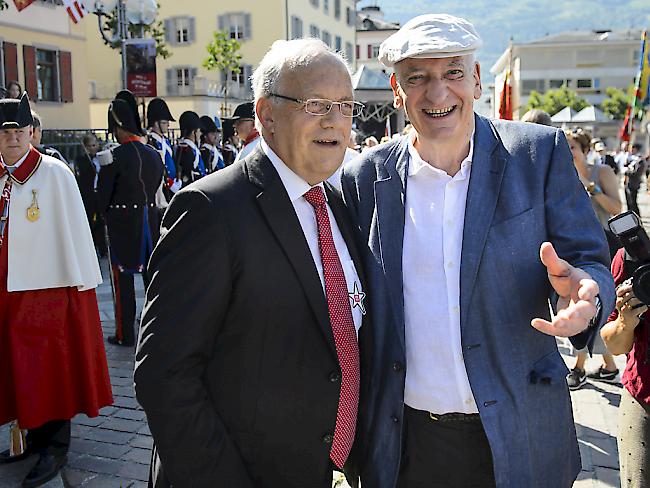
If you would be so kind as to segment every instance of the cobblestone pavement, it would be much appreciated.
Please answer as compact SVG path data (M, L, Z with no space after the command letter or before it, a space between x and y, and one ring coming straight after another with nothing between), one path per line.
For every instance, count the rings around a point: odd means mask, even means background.
M115 404L102 410L100 416L91 420L82 414L73 419L72 436L68 465L62 470L61 476L46 484L45 488L77 487L98 488L146 488L152 441L145 417L134 396L133 385L134 350L106 344ZM619 487L616 437L621 386L594 382L571 394L583 468L573 488L590 488ZM36 461L32 458L10 465L0 466L0 488L19 487L22 479ZM105 337L114 333L114 320L112 308L110 284L106 281L97 291L100 313ZM650 217L650 196L640 191L639 200L642 215ZM8 427L3 425L0 429L0 450L6 449L8 444ZM140 278L136 276L136 290L138 297L138 310L141 309L144 292ZM572 360L567 354L569 349L560 343L560 349L569 367ZM596 357L588 361L587 368L596 369L600 360ZM621 371L625 361L624 355L615 358ZM103 275L107 277L107 264L105 260L101 262ZM650 221L644 219L646 228L650 229Z

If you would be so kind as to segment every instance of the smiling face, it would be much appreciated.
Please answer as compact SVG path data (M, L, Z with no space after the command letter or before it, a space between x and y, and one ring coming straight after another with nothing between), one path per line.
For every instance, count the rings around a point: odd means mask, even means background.
M29 148L31 139L33 134L33 130L31 126L17 129L0 129L0 152L4 161L8 164L13 164L19 160L26 153Z
M322 116L309 114L305 111L304 104L275 97L261 98L257 104L258 117L264 128L263 132L265 140L286 165L310 185L315 185L325 180L335 172L342 163L352 127L352 118L342 116L338 105L333 105L329 113ZM314 98L327 99L333 101L346 101L353 100L353 91L349 74L344 65L332 55L323 55L308 66L285 72L281 77L274 93L303 100Z
M469 55L447 58L409 58L395 64L395 74L390 78L394 94L394 103L397 108L404 107L409 120L418 133L418 139L430 143L459 144L467 144L474 127L473 101L481 97L480 70L478 63L474 63Z

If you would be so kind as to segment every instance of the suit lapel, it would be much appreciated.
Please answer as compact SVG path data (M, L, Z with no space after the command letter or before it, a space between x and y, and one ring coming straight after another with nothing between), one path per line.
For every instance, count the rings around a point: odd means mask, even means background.
M404 136L400 143L388 157L385 164L387 174L385 178L377 180L374 184L379 238L379 250L381 254L382 264L387 285L398 323L400 342L405 351L404 326L404 312L402 262L403 242L405 218L404 213L404 204L406 188L406 177L408 170L408 161L407 140ZM373 248L373 252L376 256L378 250Z
M486 243L488 232L492 222L498 199L506 163L505 159L498 149L500 145L494 129L487 119L475 116L476 123L474 149L468 193L466 205L462 247L460 285L461 327L465 323L480 264Z
M333 353L336 354L335 345L325 297L319 276L301 226L294 209L280 178L259 145L250 156L244 159L244 165L250 181L260 187L262 191L256 196L261 211L267 221L272 232L284 251L305 292L308 301L316 317L323 334Z

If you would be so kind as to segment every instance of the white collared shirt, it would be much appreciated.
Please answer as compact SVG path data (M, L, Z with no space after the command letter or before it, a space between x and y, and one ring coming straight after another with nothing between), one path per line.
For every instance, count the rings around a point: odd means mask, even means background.
M7 164L4 160L0 154L0 160L2 160L3 164L11 171L13 171L20 167L21 164L26 160L28 155L29 155L31 147L27 150L27 151L17 162L12 165Z
M260 138L260 146L277 171L296 213L309 247L314 262L319 275L324 294L325 292L325 283L323 269L318 242L318 230L316 216L313 206L302 196L312 187L288 167L268 145L264 139ZM336 220L328 203L327 208L334 242L344 273L349 294L363 293L358 275L344 239L340 231ZM350 296L350 304L354 323L357 334L361 326L363 313L359 305L353 307L353 301ZM327 198L323 184L317 184L322 188L327 201ZM365 300L362 305L365 307Z
M403 249L403 284L407 367L404 403L413 408L439 414L453 412L474 413L478 411L470 386L462 353L460 323L460 271L465 209L470 177L474 133L471 137L469 154L463 161L460 169L453 177L422 160L414 146L415 130L409 137L408 148L410 157L406 187L404 238Z

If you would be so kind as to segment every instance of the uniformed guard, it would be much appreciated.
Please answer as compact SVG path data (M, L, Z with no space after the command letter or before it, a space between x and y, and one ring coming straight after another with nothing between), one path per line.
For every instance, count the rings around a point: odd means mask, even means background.
M173 152L171 144L166 135L168 133L170 121L175 121L165 101L160 98L154 98L149 103L147 107L147 122L148 134L147 143L155 149L160 155L164 166L165 174L165 182L164 191L167 201L182 186L180 181L177 177L177 171L176 164L173 157Z
M100 159L101 167L97 189L99 210L104 212L108 230L110 247L109 251L114 288L116 331L115 335L108 338L109 343L124 346L133 346L135 342L134 326L136 309L134 285L134 274L141 273L146 284L146 264L159 235L159 215L155 203L155 195L162 182L163 170L159 154L150 146L144 144L136 104L128 101L130 97L121 92L121 96L113 101L109 107L108 126L120 145Z
M206 115L200 117L201 125L201 140L202 142L200 151L208 173L212 173L225 167L224 159L221 149L221 121L217 118L216 120Z
M176 158L181 180L184 187L206 175L206 169L198 145L200 141L201 122L198 114L192 111L186 111L179 117L179 122L182 138L176 149Z

